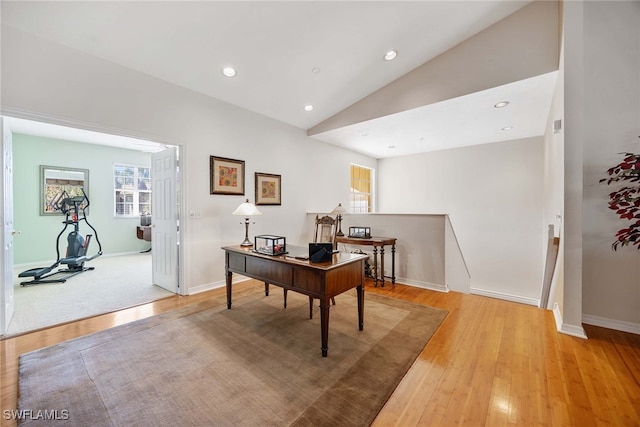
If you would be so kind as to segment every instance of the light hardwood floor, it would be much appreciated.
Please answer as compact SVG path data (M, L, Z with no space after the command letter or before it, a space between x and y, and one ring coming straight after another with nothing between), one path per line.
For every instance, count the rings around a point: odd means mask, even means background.
M556 332L552 312L533 307L484 297L451 292L445 294L402 285L375 288L368 282L366 292L385 295L448 310L449 314L402 381L374 422L373 426L449 426L456 425L489 426L513 425L568 426L640 426L640 336L584 325L590 339L584 340ZM187 306L197 310L226 303L224 288L186 297L175 296L152 303L11 338L0 342L1 360L1 397L0 410L15 409L17 400L18 358L20 354L159 313ZM264 286L256 280L233 285L237 295L255 286ZM16 424L0 415L0 425Z

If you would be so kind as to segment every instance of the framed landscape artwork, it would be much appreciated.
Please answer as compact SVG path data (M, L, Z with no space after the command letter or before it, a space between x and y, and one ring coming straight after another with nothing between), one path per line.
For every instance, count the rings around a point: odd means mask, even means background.
M256 205L281 205L281 175L263 173L255 172L255 197Z
M210 194L233 195L245 195L245 162L241 160L210 156Z

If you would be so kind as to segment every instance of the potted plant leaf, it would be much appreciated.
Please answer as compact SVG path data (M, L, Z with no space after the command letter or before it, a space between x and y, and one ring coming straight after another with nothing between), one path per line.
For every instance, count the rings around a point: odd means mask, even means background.
M614 210L620 218L631 222L628 227L620 229L615 235L616 239L612 245L614 252L618 247L629 246L636 246L640 251L640 154L628 153L624 153L624 160L607 171L609 177L599 180L608 184L621 182L626 184L626 185L609 194L609 209Z

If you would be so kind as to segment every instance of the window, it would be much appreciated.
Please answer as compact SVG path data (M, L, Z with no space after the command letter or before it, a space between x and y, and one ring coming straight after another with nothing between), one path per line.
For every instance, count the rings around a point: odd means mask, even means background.
M373 212L373 186L374 170L366 167L351 164L350 169L350 213L368 213Z
M135 217L143 215L151 215L151 172L150 168L130 165L114 164L114 215L117 217Z

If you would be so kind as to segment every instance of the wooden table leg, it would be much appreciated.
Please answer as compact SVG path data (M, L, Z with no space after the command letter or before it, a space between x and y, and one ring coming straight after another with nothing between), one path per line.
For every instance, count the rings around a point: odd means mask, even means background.
M381 261L380 259L381 271L380 275L381 279L381 287L384 287L385 285L384 266L384 246L383 244L380 248L380 255Z
M378 281L378 270L377 265L378 267L377 258L377 248L374 244L373 248L374 268L374 287L377 287Z
M231 308L232 300L232 274L234 274L230 271L226 271L226 286L227 306L229 310Z
M269 283L265 282L264 284L265 292L265 296L269 296Z
M322 357L327 357L328 351L328 339L329 317L329 298L325 297L320 299L321 328L321 345Z
M392 285L395 285L395 258L396 248L394 243L392 246L392 278L391 276L392 281Z
M363 330L364 308L364 288L361 284L356 287L357 295L358 317L359 330L361 331Z

